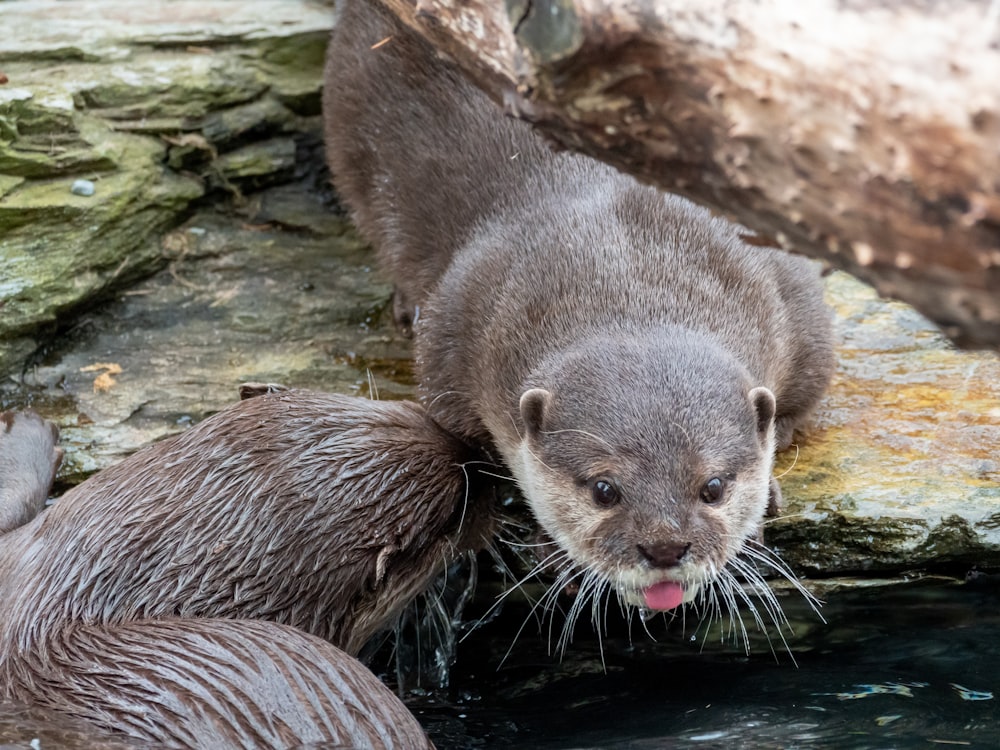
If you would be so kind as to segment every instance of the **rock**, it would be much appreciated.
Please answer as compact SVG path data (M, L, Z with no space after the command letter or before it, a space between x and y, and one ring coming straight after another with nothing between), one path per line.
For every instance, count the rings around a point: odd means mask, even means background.
M79 179L74 181L70 188L70 192L76 195L87 197L92 196L95 191L95 186L94 182L90 180Z
M1000 566L1000 357L994 352L958 352L932 324L906 305L882 300L869 287L840 272L828 277L828 297L836 312L840 341L836 379L812 426L794 448L779 458L777 469L787 501L782 518L768 525L767 539L797 571L827 576L846 572L899 570L946 564Z
M53 0L8 0L3 7L4 23L19 31L0 38L0 63L9 81L0 91L0 331L0 375L21 372L32 353L42 354L58 332L73 326L81 309L164 266L166 258L149 238L181 220L194 202L210 190L239 191L288 180L295 172L301 139L295 134L316 132L323 53L332 17L330 6L305 0L255 0L239 3L179 1L166 6L148 5L139 10L128 0L77 2L71 15ZM87 181L95 186L92 195L80 192Z
M227 182L234 182L259 186L264 184L286 180L292 175L296 162L296 144L294 139L288 137L253 143L220 156L215 162L215 167L222 179Z
M30 403L59 422L66 454L59 481L72 484L158 438L182 430L238 399L238 385L245 381L277 382L317 389L395 397L412 395L409 346L383 314L391 289L372 272L370 252L348 224L299 184L284 186L255 195L244 216L224 216L209 208L196 213L181 227L160 238L147 239L139 252L167 259L167 268L115 294L104 306L79 316L72 332L53 343L46 356L16 381L0 386L0 405Z

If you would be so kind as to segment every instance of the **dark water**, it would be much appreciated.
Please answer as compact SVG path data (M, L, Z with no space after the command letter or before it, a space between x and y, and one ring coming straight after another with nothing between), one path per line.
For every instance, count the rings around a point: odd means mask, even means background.
M622 623L609 622L610 637L600 646L589 624L581 625L563 660L547 655L547 639L533 626L524 632L502 666L497 669L527 608L511 606L501 617L463 640L446 700L414 697L409 702L441 750L465 748L861 748L1000 747L1000 708L994 695L1000 695L1000 594L989 583L972 586L937 582L869 592L829 593L823 611L825 625L792 598L783 602L799 634L789 639L797 667L788 653L770 654L765 643L755 644L750 658L713 640L705 643L662 621L649 625L659 642L654 642L633 622L631 643Z

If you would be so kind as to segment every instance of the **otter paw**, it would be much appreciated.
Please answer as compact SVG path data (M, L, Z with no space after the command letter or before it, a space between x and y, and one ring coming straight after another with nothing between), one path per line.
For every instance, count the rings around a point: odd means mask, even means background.
M769 490L768 504L766 512L766 517L772 518L777 517L780 513L782 505L782 494L779 483L776 478L772 477L770 481Z
M42 510L56 472L62 460L63 452L58 446L58 429L55 424L30 411L20 412L0 412L0 533L7 532L31 520Z
M393 293L392 301L394 322L399 332L407 338L412 338L413 334L413 327L416 323L419 317L419 308L409 302L405 294L404 294L397 285Z

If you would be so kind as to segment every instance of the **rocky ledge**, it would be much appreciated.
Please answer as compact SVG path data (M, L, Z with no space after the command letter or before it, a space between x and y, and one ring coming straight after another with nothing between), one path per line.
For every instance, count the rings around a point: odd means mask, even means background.
M301 0L186 0L143 6L128 0L74 2L5 0L4 23L19 31L0 40L0 202L0 407L33 406L60 423L68 452L60 481L71 484L159 437L182 429L234 400L239 381L254 380L393 397L412 393L408 345L396 336L384 315L389 289L370 269L371 255L338 212L322 178L318 120L322 54L332 17L331 4ZM973 566L1000 568L1000 360L995 353L958 352L910 307L881 300L867 287L839 273L828 276L828 297L837 314L840 363L832 390L796 447L778 458L786 502L782 517L768 524L768 538L795 570L814 577L895 576L929 570L957 573Z

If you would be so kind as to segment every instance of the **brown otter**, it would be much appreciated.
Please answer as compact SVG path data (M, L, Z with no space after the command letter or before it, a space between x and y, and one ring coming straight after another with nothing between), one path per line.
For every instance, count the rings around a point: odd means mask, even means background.
M148 448L69 491L53 507L0 537L0 697L55 709L132 736L169 745L279 747L308 742L342 742L354 747L425 747L428 743L421 729L399 701L352 657L370 636L383 627L460 551L482 547L491 533L489 508L468 498L463 466L468 450L427 418L421 406L293 390L244 400L175 437ZM10 518L27 516L48 487L56 457L52 428L34 416L5 414L0 419L0 466L21 466L0 511Z
M12 412L0 413L0 445L4 446L0 453L0 535L27 522L41 512L62 457L62 451L55 446L58 439L58 429L35 414L25 413L16 418Z
M396 285L396 315L401 326L412 325L422 399L437 422L469 443L494 447L509 467L541 526L563 550L562 558L585 572L588 589L596 594L613 587L624 601L662 611L693 599L715 581L758 534L769 502L776 507L780 491L771 476L774 450L784 448L825 391L833 366L830 317L815 268L799 258L742 241L746 231L677 196L664 194L585 156L551 151L524 123L508 119L446 61L377 4L350 0L342 5L327 57L324 104L327 152L336 187Z

